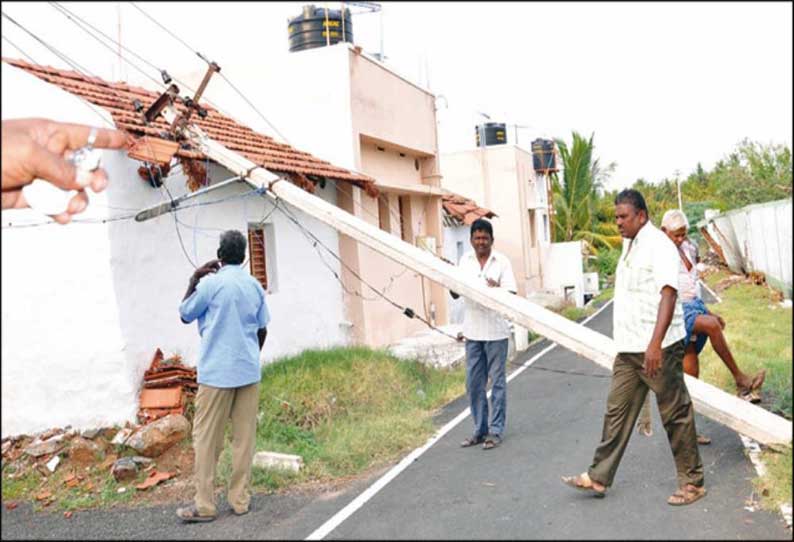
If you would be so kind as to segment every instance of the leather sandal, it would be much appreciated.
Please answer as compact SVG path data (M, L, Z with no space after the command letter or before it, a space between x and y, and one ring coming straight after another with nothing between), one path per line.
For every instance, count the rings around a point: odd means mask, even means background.
M688 505L693 503L706 495L706 489L703 487L685 486L678 489L667 499L667 503L673 506L679 506Z
M195 505L191 505L183 508L178 508L176 512L177 516L184 522L188 523L201 522L210 522L215 520L217 516L215 515L200 515Z
M469 447L477 445L483 442L483 436L472 436L468 437L461 442L460 446L466 448L464 447Z
M484 439L483 449L486 450L492 449L500 445L502 441L501 437L497 435L489 435Z
M576 476L562 476L561 479L563 483L575 489L592 493L593 496L597 498L601 498L605 497L606 492L597 490L592 486L592 481L586 473Z

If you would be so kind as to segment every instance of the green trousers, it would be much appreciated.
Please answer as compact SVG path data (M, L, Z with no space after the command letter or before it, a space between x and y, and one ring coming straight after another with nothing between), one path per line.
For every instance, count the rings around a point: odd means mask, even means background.
M231 419L232 429L232 473L228 491L228 501L238 514L248 510L250 499L249 485L256 438L257 416L259 404L259 382L238 388L218 388L200 384L195 401L196 410L193 425L193 442L195 453L195 505L201 515L213 515L217 513L214 500L214 483L217 463L223 449L226 423Z
M689 483L701 487L704 482L703 467L697 444L693 405L683 379L683 363L684 347L682 340L662 350L662 366L653 379L643 373L644 353L618 353L614 363L610 391L608 396L601 441L595 452L593 462L588 471L590 478L608 487L612 484L616 472L627 445L649 389L654 391L662 421L668 438L675 462L679 487Z

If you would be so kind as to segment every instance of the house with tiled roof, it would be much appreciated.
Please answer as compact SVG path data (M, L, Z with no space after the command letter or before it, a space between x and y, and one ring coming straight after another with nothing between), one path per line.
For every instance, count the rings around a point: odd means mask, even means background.
M4 436L59 426L83 427L102 426L134 419L141 378L157 348L180 355L188 365L195 364L200 340L195 325L183 325L176 311L194 267L215 258L220 232L234 228L249 234L249 255L245 264L266 289L272 318L263 357L265 361L315 348L351 343L353 339L345 288L334 275L344 275L339 263L318 250L270 201L237 182L195 198L176 211L140 223L132 219L136 212L232 178L233 174L184 142L168 142L168 126L160 119L146 123L143 114L161 92L89 77L80 73L4 58L2 64L2 118L44 117L60 121L126 129L138 141L130 151L102 151L102 165L111 180L106 191L90 195L89 208L67 227L48 223L46 217L28 209L2 211L2 293L3 349L2 431ZM379 190L373 176L344 167L256 131L202 102L207 114L191 119L215 140L331 203L350 209L350 201L377 210ZM345 243L336 230L292 208L309 232L337 251ZM347 246L347 256L361 251Z
M435 94L351 44L343 42L236 65L232 62L223 66L225 75L251 99L255 99L269 121L286 140L322 159L374 178L380 195L376 198L364 197L363 192L354 194L344 185L339 183L339 205L352 214L405 241L438 253L443 253L443 230ZM389 303L374 293L355 276L437 324L446 324L449 295L445 289L346 236L340 236L341 257L356 273L343 272L343 278L348 287L345 297L348 310L350 331L356 342L381 347L427 329L419 320L406 318ZM209 100L240 111L240 117L268 132L269 127L228 84L210 85L205 92ZM176 75L179 79L197 86L205 73L200 71Z

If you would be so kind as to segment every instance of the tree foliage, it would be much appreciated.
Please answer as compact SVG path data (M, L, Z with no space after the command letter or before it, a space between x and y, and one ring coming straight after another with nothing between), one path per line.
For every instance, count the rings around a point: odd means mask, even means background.
M775 143L764 144L744 139L726 156L707 171L699 162L694 171L684 179L680 179L683 209L690 223L690 235L697 241L699 234L695 225L703 218L706 209L715 208L723 212L752 204L792 197L792 169L791 148ZM593 155L593 135L588 140L574 131L570 148L564 141L556 140L564 168L562 179L553 178L555 241L586 240L598 253L593 265L601 272L613 272L614 254L609 250L620 246L620 238L614 220L614 201L618 190L607 191L603 188L606 180L615 168L614 163L602 169ZM665 211L678 207L677 185L680 178L666 178L654 183L640 177L631 186L642 193L648 206L650 219L658 226Z
M605 167L601 166L599 159L593 157L593 135L586 139L574 130L572 136L572 143L570 147L562 140L558 138L557 143L563 167L562 180L556 174L552 179L552 187L555 213L553 218L554 230L554 241L560 242L584 240L592 247L600 246L609 248L621 243L616 227L609 222L596 220L597 211L603 184L615 168L615 164L611 163Z

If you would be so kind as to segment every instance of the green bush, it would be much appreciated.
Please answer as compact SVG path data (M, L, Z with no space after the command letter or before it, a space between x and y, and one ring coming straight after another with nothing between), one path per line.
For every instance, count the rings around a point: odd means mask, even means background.
M597 253L595 263L596 270L602 279L608 277L613 276L615 273L618 261L622 250L616 249L600 249Z

